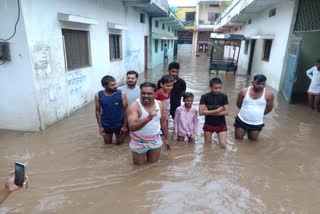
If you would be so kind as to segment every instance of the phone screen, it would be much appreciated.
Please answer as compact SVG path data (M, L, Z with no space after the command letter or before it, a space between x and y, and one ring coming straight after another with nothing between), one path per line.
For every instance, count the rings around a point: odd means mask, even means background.
M15 164L15 184L18 186L22 187L25 179L25 164L17 162Z

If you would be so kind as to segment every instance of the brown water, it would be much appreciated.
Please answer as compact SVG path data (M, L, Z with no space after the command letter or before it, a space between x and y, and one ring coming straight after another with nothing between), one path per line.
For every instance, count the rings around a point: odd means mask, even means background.
M274 111L265 117L265 126L257 143L247 142L234 142L233 120L238 111L235 104L238 91L251 83L246 77L222 73L217 76L222 79L224 92L229 95L230 115L226 118L229 127L227 150L222 150L215 144L204 144L201 130L205 118L200 117L199 134L196 143L173 143L172 152L163 150L157 163L140 166L134 166L131 161L131 155L127 143L119 146L113 145L104 145L102 139L99 135L94 113L94 105L90 104L76 112L70 117L56 123L41 133L27 133L11 131L0 131L0 177L2 181L16 159L28 163L28 173L30 177L30 188L26 191L18 191L10 196L0 209L0 213L204 213L320 213L320 113L310 111L306 105L287 105L281 94L276 94ZM201 56L196 58L179 58L181 65L181 77L186 79L188 91L195 93L194 105L198 107L200 95L208 91L208 79L216 75L207 73L207 57ZM140 79L156 80L165 72L160 68L152 72L147 72ZM170 124L172 134L172 120Z

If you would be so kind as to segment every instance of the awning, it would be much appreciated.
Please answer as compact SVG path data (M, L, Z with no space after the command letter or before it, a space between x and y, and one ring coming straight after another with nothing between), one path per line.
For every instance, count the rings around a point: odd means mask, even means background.
M127 30L127 26L122 25L120 24L109 22L107 24L107 28L112 29L123 30Z
M60 21L71 22L86 24L90 25L94 25L98 24L97 20L95 19L90 18L86 17L82 17L82 16L68 14L62 13L58 13L58 18Z
M247 39L274 39L274 35L254 35L252 36L246 36Z
M166 34L152 33L152 39L156 39L167 40L178 40L178 38L173 35Z
M247 38L243 36L244 35L238 34L227 34L215 33L211 33L210 38L216 40L244 40Z

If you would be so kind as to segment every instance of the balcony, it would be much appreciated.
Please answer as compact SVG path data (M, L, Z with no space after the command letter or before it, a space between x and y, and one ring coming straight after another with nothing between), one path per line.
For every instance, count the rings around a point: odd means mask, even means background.
M168 15L169 7L168 0L123 0L123 4L126 6L133 7L145 12L151 17L161 17L166 16Z
M265 10L279 3L279 1L277 0L234 0L230 6L222 13L221 18L221 19L216 22L214 26L215 31L230 27L237 25L241 25L243 24L254 15L256 15Z

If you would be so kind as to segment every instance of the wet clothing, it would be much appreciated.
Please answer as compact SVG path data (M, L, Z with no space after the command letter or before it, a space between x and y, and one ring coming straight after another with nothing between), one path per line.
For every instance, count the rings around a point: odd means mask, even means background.
M178 77L177 76L176 82L175 82L171 91L170 102L170 113L173 118L174 118L177 107L181 106L181 98L184 94L186 90L186 82L182 79Z
M166 119L169 119L170 113L170 91L167 96L163 94L162 90L160 89L156 91L156 95L155 99L156 99L162 102L164 107L164 111L166 116Z
M114 129L104 128L105 133L108 134L113 134L120 135L121 127L119 128Z
M191 107L188 111L185 106L186 105L181 105L183 106L179 106L176 110L174 120L174 127L175 133L179 136L184 137L186 136L191 137L192 134L196 134L197 133L198 121L198 111L193 107Z
M256 125L251 125L244 122L237 116L235 119L234 126L236 128L241 128L247 131L261 131L264 126L264 124Z
M118 89L122 91L126 91L125 92L127 96L128 104L129 105L137 99L140 98L140 88L137 86L133 87L135 88L130 88L126 85L119 87Z
M161 148L161 147L163 143L160 134L153 135L147 136L141 136L137 135L133 132L130 133L131 138L130 145L129 143L130 149L134 152L139 153L139 154L148 152L149 150Z
M105 129L118 129L122 127L124 123L124 110L122 100L122 91L118 90L111 96L109 96L105 95L104 91L102 91L98 92L99 101L102 111L101 117L102 127Z
M143 127L139 130L135 131L133 131L129 134L131 135L130 148L133 152L142 153L146 152L152 149L160 148L161 147L163 143L160 134L160 120L161 116L159 103L155 100L156 109L158 109L159 110L155 116ZM149 114L145 109L141 103L140 99L137 99L137 101L141 110L141 115L138 120L144 120Z
M245 97L244 97L242 105L238 114L238 117L244 122L251 125L259 125L263 124L263 119L266 106L267 102L265 98L265 88L261 97L257 99L252 99L250 96L250 89L253 87L249 86L247 90Z
M168 58L168 48L166 47L164 47L164 58Z
M222 125L218 126L212 126L204 124L203 129L204 132L212 132L212 133L214 132L219 133L225 131L227 131L227 124Z
M316 66L313 66L313 67L306 71L307 76L311 79L311 82L308 91L309 94L314 95L320 95L320 70L319 72Z
M227 105L229 104L227 95L223 93L214 94L210 92L201 96L200 103L200 105L206 105L207 109L210 110L214 110L222 106ZM206 115L205 118L205 125L214 126L222 126L226 124L226 121L225 116L218 116L210 115Z

